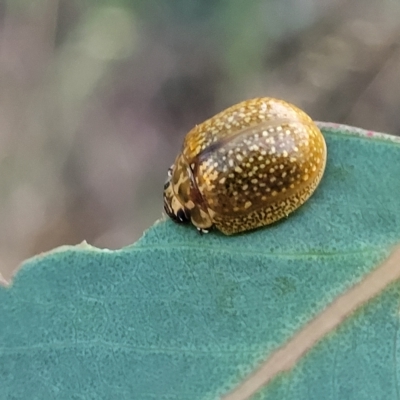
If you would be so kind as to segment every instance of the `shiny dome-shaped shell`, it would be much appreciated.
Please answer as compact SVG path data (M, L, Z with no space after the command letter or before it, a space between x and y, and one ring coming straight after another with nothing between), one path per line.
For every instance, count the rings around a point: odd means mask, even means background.
M182 158L187 164L194 183L202 197L202 206L206 208L212 222L218 229L227 234L235 233L265 225L276 221L298 208L313 192L320 180L324 171L326 159L326 148L323 136L311 118L295 106L283 101L270 98L258 98L240 103L231 107L192 129L186 136L182 152Z

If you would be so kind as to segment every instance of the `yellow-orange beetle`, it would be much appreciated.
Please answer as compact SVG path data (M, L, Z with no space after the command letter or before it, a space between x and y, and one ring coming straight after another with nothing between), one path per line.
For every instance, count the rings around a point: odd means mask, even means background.
M169 170L168 179L164 187L164 209L171 218L179 222L191 221L200 231L206 231L213 226L225 234L229 235L270 224L286 216L299 207L311 196L321 179L325 168L327 152L325 141L319 129L309 116L295 106L284 101L271 98L256 98L236 104L192 129L186 136L182 150Z

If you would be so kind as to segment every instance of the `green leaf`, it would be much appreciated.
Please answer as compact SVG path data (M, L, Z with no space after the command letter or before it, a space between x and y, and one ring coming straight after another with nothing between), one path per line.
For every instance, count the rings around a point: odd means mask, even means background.
M0 399L169 399L216 399L233 390L258 369L270 366L278 370L259 373L261 381L246 381L250 393L263 386L254 399L397 399L400 355L398 325L400 259L395 255L390 265L384 263L400 240L400 142L387 137L341 126L321 124L328 146L327 170L321 184L309 201L285 221L250 233L229 237L214 232L200 236L192 226L177 225L168 220L157 223L135 244L118 251L100 250L85 244L74 247L67 246L27 261L9 288L0 288ZM247 398L239 392L227 398Z

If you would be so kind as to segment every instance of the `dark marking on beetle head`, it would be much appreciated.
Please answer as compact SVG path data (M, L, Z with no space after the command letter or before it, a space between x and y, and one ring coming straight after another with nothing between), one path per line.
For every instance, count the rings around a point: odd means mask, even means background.
M164 191L163 195L164 201L164 209L167 215L174 221L178 223L185 223L190 221L190 215L189 211L183 206L177 198L174 192L172 182L171 184L172 172L173 170L171 166L168 171L168 176L166 181L164 185Z

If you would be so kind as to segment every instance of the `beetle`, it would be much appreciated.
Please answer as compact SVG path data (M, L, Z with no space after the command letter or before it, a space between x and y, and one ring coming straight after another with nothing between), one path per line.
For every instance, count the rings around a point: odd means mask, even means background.
M273 223L288 215L302 205L312 194L320 182L325 169L327 154L326 144L322 133L310 117L296 106L282 100L267 97L247 100L232 106L193 128L185 137L182 149L168 172L168 177L164 187L164 208L167 215L177 222L190 222L202 232L207 232L212 226L227 235L250 230Z

